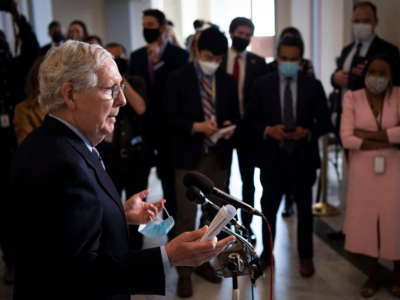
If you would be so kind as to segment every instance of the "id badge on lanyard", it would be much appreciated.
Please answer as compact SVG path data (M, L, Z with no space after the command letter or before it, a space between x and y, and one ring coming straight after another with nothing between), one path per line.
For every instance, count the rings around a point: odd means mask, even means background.
M373 169L375 174L384 174L386 165L385 158L384 156L380 154L381 155L376 155L373 160ZM380 120L378 120L378 116L377 115L376 117L374 113L376 124L377 124L378 131L381 131L382 129L383 109L383 101L382 104L380 116Z
M10 126L10 119L8 115L9 114L1 114L0 117L0 124L1 128L9 128Z
M385 172L385 157L381 155L378 155L374 157L374 166L373 166L375 174L384 174Z

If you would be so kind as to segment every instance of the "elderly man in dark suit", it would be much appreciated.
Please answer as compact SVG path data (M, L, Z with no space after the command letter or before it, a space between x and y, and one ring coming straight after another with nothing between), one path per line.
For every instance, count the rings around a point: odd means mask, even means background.
M113 131L119 108L125 104L123 80L111 55L101 47L76 41L69 41L61 46L51 50L40 69L40 105L48 114L42 126L25 139L18 150L11 178L15 193L15 206L18 246L15 291L15 299L129 299L129 293L165 294L165 274L172 265L200 265L220 252L233 238L229 237L222 241L198 242L206 228L183 234L162 247L132 252L128 246L127 224L145 224L162 210L164 199L152 204L143 201L149 190L133 195L123 205L117 191L106 171L95 146Z
M329 131L331 127L328 113L327 102L323 88L319 81L298 71L301 58L301 47L297 38L286 38L281 41L278 47L278 70L260 78L255 83L245 119L250 123L250 134L254 134L254 143L258 143L256 158L256 162L260 169L260 177L263 188L261 203L262 210L270 222L273 236L275 238L276 216L283 193L289 192L293 194L298 211L298 251L300 259L300 272L302 276L310 276L314 274L312 233L313 229L312 204L312 186L316 178L316 170L320 165L320 160L318 146L318 138ZM267 228L263 225L263 252L261 256L261 264L264 270L270 262L270 250L269 235Z
M146 83L146 92L148 97L147 110L145 117L146 121L145 123L147 135L153 150L157 154L156 158L157 174L161 181L164 195L167 201L166 207L171 214L175 216L176 207L174 173L174 168L169 159L168 149L169 137L169 132L165 130L165 114L162 104L168 76L171 72L188 63L189 54L184 50L170 43L166 37L167 23L167 19L162 11L155 9L148 9L143 12L143 34L146 41L147 45L132 52L130 59L130 66L128 74L142 77Z
M229 29L230 36L232 40L232 45L228 50L221 67L229 74L233 75L237 86L241 119L243 119L245 108L249 100L252 85L257 78L267 73L267 66L264 58L246 50L254 31L254 25L251 20L243 17L238 17L232 20ZM246 203L254 207L254 195L255 191L254 180L254 168L253 152L254 146L248 138L246 127L246 123L243 121L238 124L238 129L236 130L234 139L238 157L239 169L242 181L242 200ZM241 213L243 225L250 230L252 244L255 244L255 237L250 226L252 219L252 215L242 211ZM228 179L227 185L230 184ZM229 190L229 185L226 189Z
M217 28L212 27L201 32L198 42L198 53L194 62L185 66L171 74L167 86L165 108L168 113L168 127L172 133L172 160L175 164L176 170L177 209L177 224L176 229L177 233L193 229L195 225L197 206L186 199L186 192L183 183L183 178L188 171L197 170L210 177L218 188L223 188L226 180L230 166L233 146L230 141L233 131L227 133L224 137L217 141L210 139L220 128L238 121L239 117L237 94L237 89L233 78L218 67L219 66L227 49L227 39ZM193 294L191 279L192 268L178 268L179 279L178 284L178 297L189 297ZM215 274L214 270L208 262L195 270L200 275L212 282L217 283L221 281Z

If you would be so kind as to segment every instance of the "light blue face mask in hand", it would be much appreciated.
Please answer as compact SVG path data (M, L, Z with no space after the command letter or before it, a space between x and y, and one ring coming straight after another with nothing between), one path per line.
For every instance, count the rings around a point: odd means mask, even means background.
M166 213L168 217L167 219L163 220L159 213L154 220L153 218L149 223L140 225L138 229L139 232L145 236L149 238L156 238L161 237L167 234L173 227L175 223L173 217L169 215L169 214L165 207L163 208Z

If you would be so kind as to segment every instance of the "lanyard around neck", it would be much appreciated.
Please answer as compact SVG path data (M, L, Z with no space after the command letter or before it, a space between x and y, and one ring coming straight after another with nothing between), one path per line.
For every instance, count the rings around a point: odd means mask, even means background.
M383 110L384 106L384 100L382 100L381 103L380 113L377 114L375 114L375 112L373 108L372 103L368 101L369 102L369 106L374 117L379 131L383 130L382 129ZM380 117L379 115L380 114Z

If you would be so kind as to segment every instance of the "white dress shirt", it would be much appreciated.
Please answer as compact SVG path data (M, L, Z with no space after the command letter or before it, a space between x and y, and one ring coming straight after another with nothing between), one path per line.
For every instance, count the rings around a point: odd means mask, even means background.
M232 47L228 49L227 62L227 68L226 72L231 75L233 75L233 71L235 59L238 54L239 56L239 69L238 88L239 108L241 117L243 118L244 113L243 92L245 79L246 61L246 51L244 51L240 53L235 50Z
M361 41L361 46L359 55L362 57L365 57L373 41L376 36L375 34L372 34L369 38L363 41ZM352 61L354 56L356 52L358 41L355 41L353 47L346 58L343 66L343 70L346 71L350 71Z

